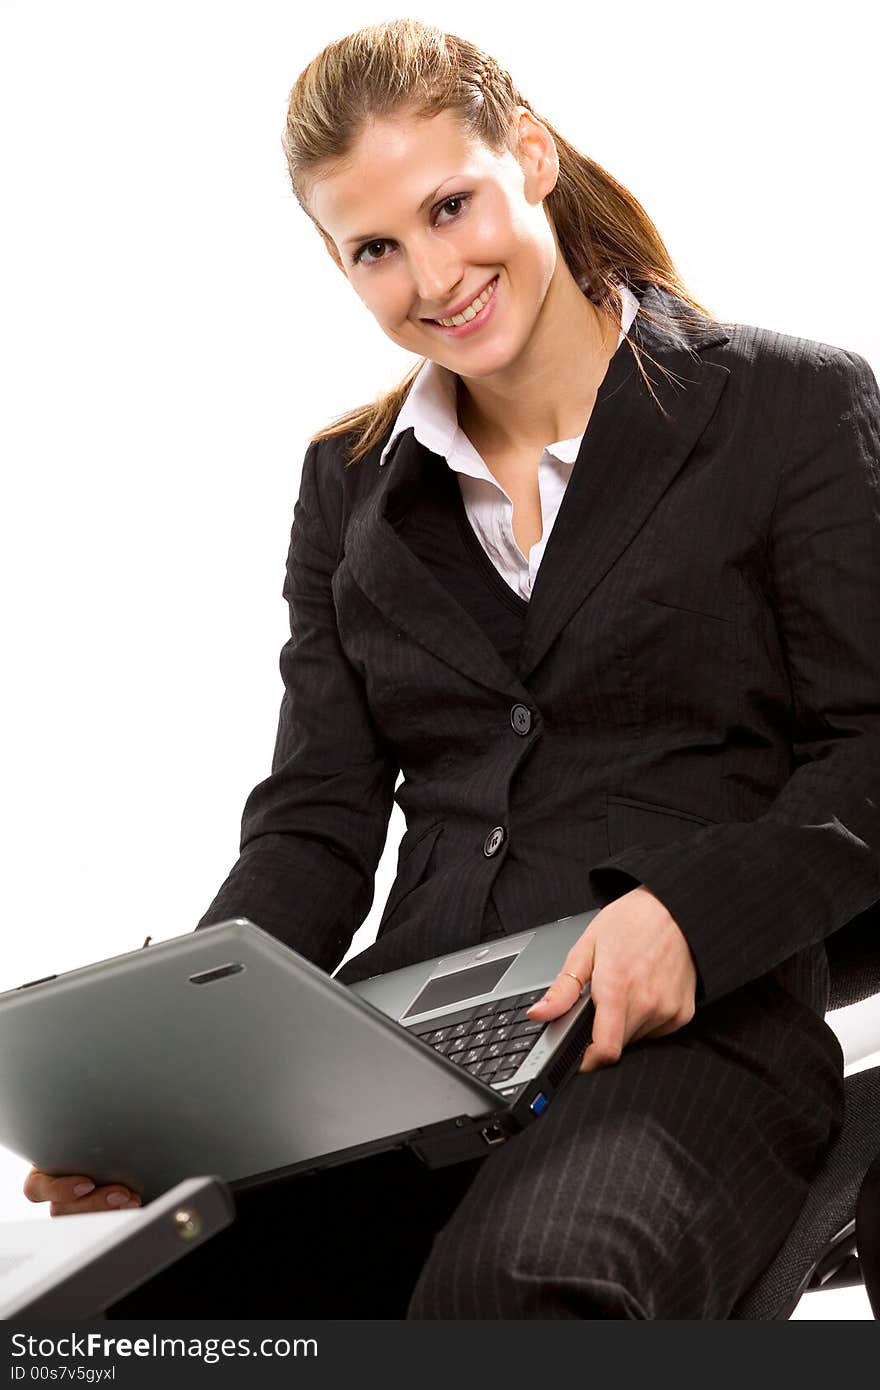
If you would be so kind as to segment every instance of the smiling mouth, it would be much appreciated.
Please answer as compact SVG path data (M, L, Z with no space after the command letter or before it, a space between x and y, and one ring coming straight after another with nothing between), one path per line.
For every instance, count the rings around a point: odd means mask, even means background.
M455 327L462 326L474 319L494 294L499 276L496 274L482 292L463 310L452 317L440 319L429 319L425 321L444 327Z

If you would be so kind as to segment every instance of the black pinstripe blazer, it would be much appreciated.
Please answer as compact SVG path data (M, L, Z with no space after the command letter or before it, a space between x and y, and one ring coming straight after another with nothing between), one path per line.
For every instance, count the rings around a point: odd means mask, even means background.
M364 460L345 470L340 439L312 442L305 455L283 590L290 607L291 636L280 654L284 689L271 773L246 798L239 858L199 925L245 914L329 971L335 969L369 910L394 794L407 817L396 876L374 944L338 972L347 982L469 944L480 937L490 889L504 930L513 932L609 901L642 882L667 905L689 942L698 969L698 1005L776 968L808 1004L824 1009L825 937L880 898L880 394L869 364L854 352L757 328L704 320L690 350L679 329L685 303L650 284L636 287L660 325L638 314L631 332L642 349L674 374L671 382L645 361L665 413L651 399L625 342L617 349L600 390L529 603L517 670L506 665L480 627L405 544L395 528L426 461L446 465L405 432L380 470L381 440Z

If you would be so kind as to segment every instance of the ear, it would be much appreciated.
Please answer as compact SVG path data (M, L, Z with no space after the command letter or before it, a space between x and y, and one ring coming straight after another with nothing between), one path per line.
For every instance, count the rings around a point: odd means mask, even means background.
M348 278L346 270L334 242L322 232L322 239L326 249L331 258L343 274Z
M517 106L514 110L511 126L516 157L526 173L534 181L536 190L542 200L555 187L559 173L559 158L555 142L544 124L525 107Z

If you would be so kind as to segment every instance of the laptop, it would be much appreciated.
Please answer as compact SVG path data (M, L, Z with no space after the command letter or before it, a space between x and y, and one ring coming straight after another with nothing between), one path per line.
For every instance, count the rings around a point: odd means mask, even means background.
M225 1184L213 1177L195 1177L176 1185L146 1208L130 1211L82 1213L68 1219L47 1218L0 1222L0 1318L92 1318L231 1223L235 1215L234 1203Z
M380 1150L408 1146L431 1168L487 1154L541 1115L578 1064L590 1039L592 1012L588 989L567 1013L543 1025L527 1020L526 1010L556 977L568 951L599 910L595 909L346 986L247 919L236 918L0 993L0 1144L51 1175L86 1174L100 1185L117 1182L138 1190L146 1203L195 1173L215 1173L234 1190L351 1161Z

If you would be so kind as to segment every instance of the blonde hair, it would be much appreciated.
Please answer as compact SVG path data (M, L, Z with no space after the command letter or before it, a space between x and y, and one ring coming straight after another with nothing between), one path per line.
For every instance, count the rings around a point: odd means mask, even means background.
M407 17L369 25L326 46L301 72L291 92L282 143L295 197L323 237L328 236L307 205L311 184L348 156L368 120L408 114L419 120L453 109L466 132L499 155L508 148L515 107L522 106L544 125L555 141L559 162L558 181L545 200L563 259L600 313L620 330L622 303L618 282L649 281L679 297L693 312L693 319L677 314L676 329L685 340L712 315L688 293L653 222L635 197L609 173L573 146L547 121L534 112L509 75L489 54L462 38ZM351 433L346 459L349 465L363 458L390 430L413 383L428 359L422 358L398 385L368 404L349 411L312 437L315 441ZM640 359L643 354L668 376L667 370L625 336L647 387L662 410ZM652 318L647 309L639 308L640 318Z

